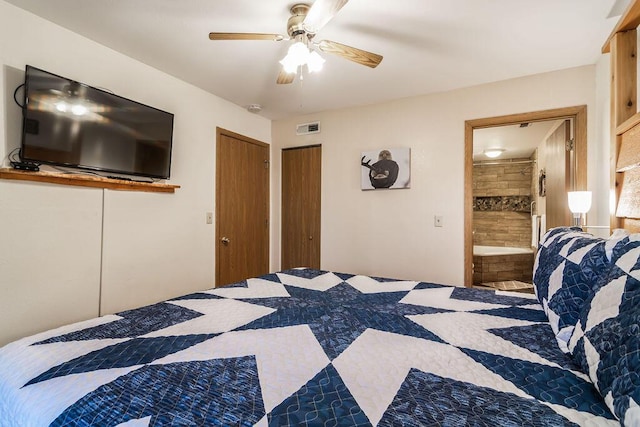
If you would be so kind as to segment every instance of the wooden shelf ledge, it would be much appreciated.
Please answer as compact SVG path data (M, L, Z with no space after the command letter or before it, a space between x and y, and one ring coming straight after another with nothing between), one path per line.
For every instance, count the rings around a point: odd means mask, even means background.
M109 178L87 175L79 175L55 172L45 172L41 171L37 172L21 171L9 168L0 168L0 179L17 180L58 184L65 185L87 187L100 188L113 190L128 191L155 192L172 193L181 186L169 184L141 182Z
M640 113L636 113L636 114L630 117L618 126L616 128L616 135L620 136L621 135L622 135L633 128L637 125L640 124Z

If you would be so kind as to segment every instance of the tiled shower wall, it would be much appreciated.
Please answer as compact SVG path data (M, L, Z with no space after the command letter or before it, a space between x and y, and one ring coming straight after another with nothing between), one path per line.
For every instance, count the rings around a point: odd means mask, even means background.
M533 164L521 163L523 164L509 164L474 166L473 175L474 217L473 215L474 245L499 246L530 247L531 243L531 191Z

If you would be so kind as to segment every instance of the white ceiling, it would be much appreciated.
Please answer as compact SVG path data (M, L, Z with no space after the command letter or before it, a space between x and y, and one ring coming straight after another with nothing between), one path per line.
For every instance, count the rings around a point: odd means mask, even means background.
M560 120L550 120L548 121L531 122L527 127L520 127L519 124L507 126L503 126L480 129L475 129L473 135L473 161L486 161L508 159L521 159L531 157L534 151L553 130L560 124ZM498 148L506 150L498 159L491 159L483 154L484 150Z
M595 63L599 57L601 47L617 21L612 8L627 0L384 0L351 0L318 34L314 40L328 39L380 54L385 58L377 69L372 69L329 54L323 54L326 60L324 71L288 85L276 85L280 59L285 55L289 41L209 41L208 32L259 32L285 34L291 0L6 0L11 3L239 105L262 104L262 116L274 119L443 91L517 77Z

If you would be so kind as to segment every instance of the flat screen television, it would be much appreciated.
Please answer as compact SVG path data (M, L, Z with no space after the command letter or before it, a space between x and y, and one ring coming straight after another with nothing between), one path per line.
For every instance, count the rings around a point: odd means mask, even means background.
M25 97L23 111L23 126L21 152L22 159L39 163L97 171L162 179L169 179L170 175L173 123L173 114L133 101L91 86L27 65L25 75Z

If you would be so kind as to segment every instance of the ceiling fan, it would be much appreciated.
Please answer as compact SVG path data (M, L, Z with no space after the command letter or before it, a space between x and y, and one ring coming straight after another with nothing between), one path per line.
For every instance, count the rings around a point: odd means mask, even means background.
M306 65L309 72L320 71L325 60L317 53L316 48L323 52L337 55L354 62L373 68L381 63L383 56L332 41L324 40L317 42L313 40L317 32L321 30L338 12L349 0L317 0L311 5L302 3L293 5L290 9L291 15L287 23L287 33L289 37L281 34L249 33L236 33L214 32L209 33L209 40L266 40L279 41L288 40L293 42L289 49L286 57L281 61L282 67L277 80L277 84L289 84L293 82L299 68Z

